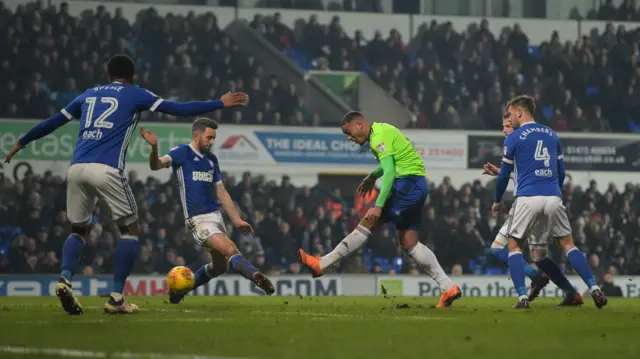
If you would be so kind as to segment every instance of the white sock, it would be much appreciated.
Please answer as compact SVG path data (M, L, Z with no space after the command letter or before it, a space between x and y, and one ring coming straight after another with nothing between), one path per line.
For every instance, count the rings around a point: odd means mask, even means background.
M519 296L519 299L517 300L521 301L527 299L528 301L528 296L524 295L523 296Z
M123 295L122 293L112 292L111 293L111 297L117 302L118 302L123 299Z
M453 285L453 283L442 268L439 263L434 253L422 243L418 242L419 243L407 252L427 273L431 278L437 282L443 292L449 290Z
M360 225L348 235L335 247L333 251L320 258L320 266L322 270L324 270L332 266L345 257L361 248L367 242L371 235L371 232L366 228Z
M596 285L594 286L593 286L590 288L589 289L592 294L595 290L599 290L600 288L600 287Z

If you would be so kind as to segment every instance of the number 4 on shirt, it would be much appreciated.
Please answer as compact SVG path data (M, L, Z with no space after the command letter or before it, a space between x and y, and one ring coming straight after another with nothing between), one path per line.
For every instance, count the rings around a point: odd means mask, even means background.
M540 161L544 161L544 166L549 168L550 164L550 156L546 147L543 147L543 140L538 140L534 157L534 159Z

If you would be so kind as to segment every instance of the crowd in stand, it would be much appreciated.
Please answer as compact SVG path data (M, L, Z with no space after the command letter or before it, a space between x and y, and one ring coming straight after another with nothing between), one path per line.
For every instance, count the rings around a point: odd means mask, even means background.
M634 4L634 0L622 0L617 8L616 7L613 0L607 0L598 8L594 8L587 13L587 18L595 20L618 21L640 21L640 9Z
M317 255L323 255L337 245L344 236L355 228L362 212L353 207L352 198L343 198L335 189L331 195L317 188L295 187L286 175L279 184L265 181L264 177L246 173L239 179L225 175L224 180L241 213L256 229L256 236L243 235L227 224L228 233L244 254L261 269L271 274L285 273L296 274L302 271L294 255L298 247ZM47 173L42 176L35 175L16 182L5 178L0 183L0 273L59 273L62 244L71 230L65 212L66 195L64 179ZM434 249L443 268L455 274L506 274L506 268L486 253L498 230L507 217L506 213L495 218L490 212L494 186L491 182L484 187L479 180L454 189L447 177L439 185L431 183L432 191L424 207L420 238ZM580 188L568 183L565 188L565 204L569 212L576 243L588 257L594 271L600 279L606 274L640 275L640 218L636 214L640 208L640 188L629 185L622 190L611 184L603 191L594 181L589 188ZM209 260L208 255L196 245L189 231L185 230L179 201L172 182L163 183L151 178L144 180L131 171L129 179L140 210L140 253L134 272L140 274L163 274L176 265L187 265L195 268ZM388 226L376 231L366 248L343 262L335 271L360 273L373 272L419 274L423 271L398 248L392 226ZM98 205L79 267L83 274L111 273L117 229L104 218L102 210ZM567 273L571 272L563 255L551 247L554 258Z
M638 62L640 56L638 31L620 28L616 31L610 23L601 35L596 32L572 42L562 43L556 31L549 40L541 44L530 44L527 36L518 24L497 34L490 33L487 20L471 25L466 29L454 29L451 23L437 23L423 24L416 39L404 39L398 31L391 30L389 34L376 33L373 38L366 38L359 30L352 34L346 34L337 15L329 24L320 24L314 14L307 21L300 19L293 30L279 21L279 14L253 21L252 26L282 50L296 50L319 70L350 70L365 71L392 96L405 105L414 113L415 127L422 128L475 129L493 129L506 101L516 94L526 92L534 97L538 105L536 120L559 131L598 132L629 132L640 124L640 114L638 105L640 69Z
M63 3L60 8L43 6L41 2L18 5L14 13L0 4L0 96L3 100L0 106L0 117L19 118L45 118L55 113L87 88L107 82L104 66L105 60L116 53L129 54L137 60L138 70L136 82L164 98L183 101L216 99L229 90L249 93L252 106L234 111L216 112L211 116L223 122L239 124L320 125L320 116L309 111L295 86L279 84L276 78L265 76L263 66L252 56L244 54L224 32L219 29L215 15L208 13L160 17L153 8L139 12L135 23L131 24L124 18L120 8L112 15L99 5L96 11L88 11L79 17L69 16L67 4ZM142 120L161 120L178 121L176 117L145 113Z
M346 35L337 16L330 24L320 24L314 14L291 30L276 16L258 17L250 24L276 46L296 48L321 69L356 70L366 71L379 84L414 113L413 128L493 129L507 99L520 92L531 93L539 104L535 119L559 131L630 132L640 125L640 109L637 105L640 92L639 42L638 31L608 26L604 32L563 44L556 33L545 43L531 48L526 34L517 25L498 34L490 33L486 20L467 29L454 29L450 23L423 24L411 47L394 29L386 37L380 33L367 40L360 31ZM209 13L160 17L153 8L141 11L131 25L118 10L112 15L101 6L78 17L69 16L67 5L47 7L38 2L18 6L14 12L0 5L0 87L0 116L16 118L45 118L55 112L84 89L104 82L103 61L114 53L126 53L135 57L139 67L137 83L166 98L176 100L213 99L228 91L246 91L251 97L251 106L235 111L212 114L222 122L244 124L321 125L320 115L310 112L295 86L279 84L276 78L266 76L258 60L243 53L218 26L215 14ZM147 113L143 120L158 119L163 115ZM167 115L163 120L180 120Z

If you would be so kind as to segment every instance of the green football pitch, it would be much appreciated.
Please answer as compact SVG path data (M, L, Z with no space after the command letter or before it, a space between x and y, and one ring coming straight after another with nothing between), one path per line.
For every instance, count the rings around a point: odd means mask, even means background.
M613 299L605 309L596 309L589 297L582 308L556 308L557 299L540 298L532 303L532 309L525 311L511 310L516 298L461 298L452 308L440 309L432 308L438 298L331 297L189 297L179 305L166 304L164 297L130 297L131 301L141 306L140 314L112 316L103 313L104 298L81 297L86 312L83 316L71 317L62 312L55 297L22 298L0 297L0 358L101 358L202 359L252 358L256 359L399 358L458 358L473 359L496 358L574 358L585 357L640 358L640 299Z

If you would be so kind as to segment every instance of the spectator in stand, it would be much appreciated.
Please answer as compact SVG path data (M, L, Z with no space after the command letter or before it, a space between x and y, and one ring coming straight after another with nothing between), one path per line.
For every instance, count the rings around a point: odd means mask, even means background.
M275 41L274 45L282 50L290 49L289 53L300 53L319 70L332 69L337 70L352 69L366 72L394 98L409 109L414 117L409 126L419 128L454 128L477 129L492 128L481 124L500 115L506 101L518 93L527 92L535 95L540 109L535 118L542 123L556 123L559 130L586 131L609 131L608 125L594 126L590 119L596 116L616 121L610 125L612 132L629 132L633 127L629 122L640 123L640 106L637 106L637 84L640 77L640 55L638 30L628 31L621 27L616 32L610 23L603 35L585 36L574 41L561 44L559 35L555 31L549 40L538 45L531 51L528 37L517 23L511 28L504 28L500 34L491 34L487 20L458 33L451 23L438 24L434 21L419 28L418 34L407 46L398 31L392 29L386 38L378 31L368 42L359 30L352 34L346 34L337 16L328 25L320 24L316 15L311 14L308 21L301 20L296 21L295 42ZM618 9L613 8L614 18L622 16L637 16L629 0ZM476 105L484 121L476 121L473 109ZM563 117L553 116L558 107ZM602 9L612 7L611 2Z
M151 8L138 12L135 23L129 23L119 7L113 16L101 6L76 18L69 15L67 5L62 3L58 12L55 5L44 8L41 2L18 5L15 13L5 8L0 14L0 53L8 55L0 58L0 94L4 100L0 106L0 116L12 118L45 118L57 111L86 88L102 84L101 71L96 71L112 53L125 53L135 57L140 68L137 82L164 98L186 101L198 98L217 98L223 92L250 90L253 105L236 117L230 112L223 114L223 122L243 124L253 123L260 116L260 124L299 124L300 120L293 110L297 109L307 116L311 115L299 99L302 95L296 90L287 92L276 83L275 87L267 87L262 67L252 56L246 56L218 26L216 16L210 13L160 17L155 9ZM291 39L287 44L295 46L295 38L289 29L280 22L280 18L277 14L269 25L276 41ZM142 120L160 120L183 121L174 117L146 112ZM266 102L272 105L268 108L264 107Z
M342 197L338 190L331 192L306 187L296 188L288 176L283 176L280 186L265 182L264 178L247 172L237 184L232 176L223 176L225 184L240 202L238 206L254 226L257 236L246 236L229 229L231 239L262 267L295 274L299 270L290 264L295 261L295 248L304 247L319 256L334 247L359 219L357 207L363 204ZM64 180L49 173L43 176L31 175L16 183L6 180L0 188L0 201L6 213L19 213L19 216L0 217L0 244L7 243L6 255L0 254L0 273L52 273L58 270L61 245L70 230L64 211L65 201L59 199L59 193L64 193ZM602 193L595 181L585 190L567 181L564 196L578 245L589 255L589 262L597 277L603 280L605 273L640 275L638 255L640 251L640 218L637 214L640 207L640 187L628 184L622 194L613 183ZM447 271L458 264L465 273L481 273L484 269L497 266L483 256L489 244L507 216L495 218L486 209L490 204L485 197L486 189L478 182L455 189L447 178L439 185L431 184L432 192L425 206L421 238L437 251L441 263ZM177 194L166 189L172 186L150 178L143 182L131 172L132 187L140 209L141 229L141 249L135 272L141 274L164 273L181 262L196 268L208 259L192 245L182 221L174 221L180 210ZM385 227L375 233L377 239L369 242L369 247L353 258L346 259L337 270L344 271L350 269L370 272L376 260L381 266L380 270L417 274L421 271L399 250L392 232ZM117 227L93 224L80 264L86 269L85 273L110 273ZM41 220L36 227L32 220L21 221L25 214L35 218L51 218L57 213L53 221ZM567 266L561 253L555 253L559 265ZM104 216L98 205L95 214L97 218ZM402 263L399 267L389 267L385 263Z

